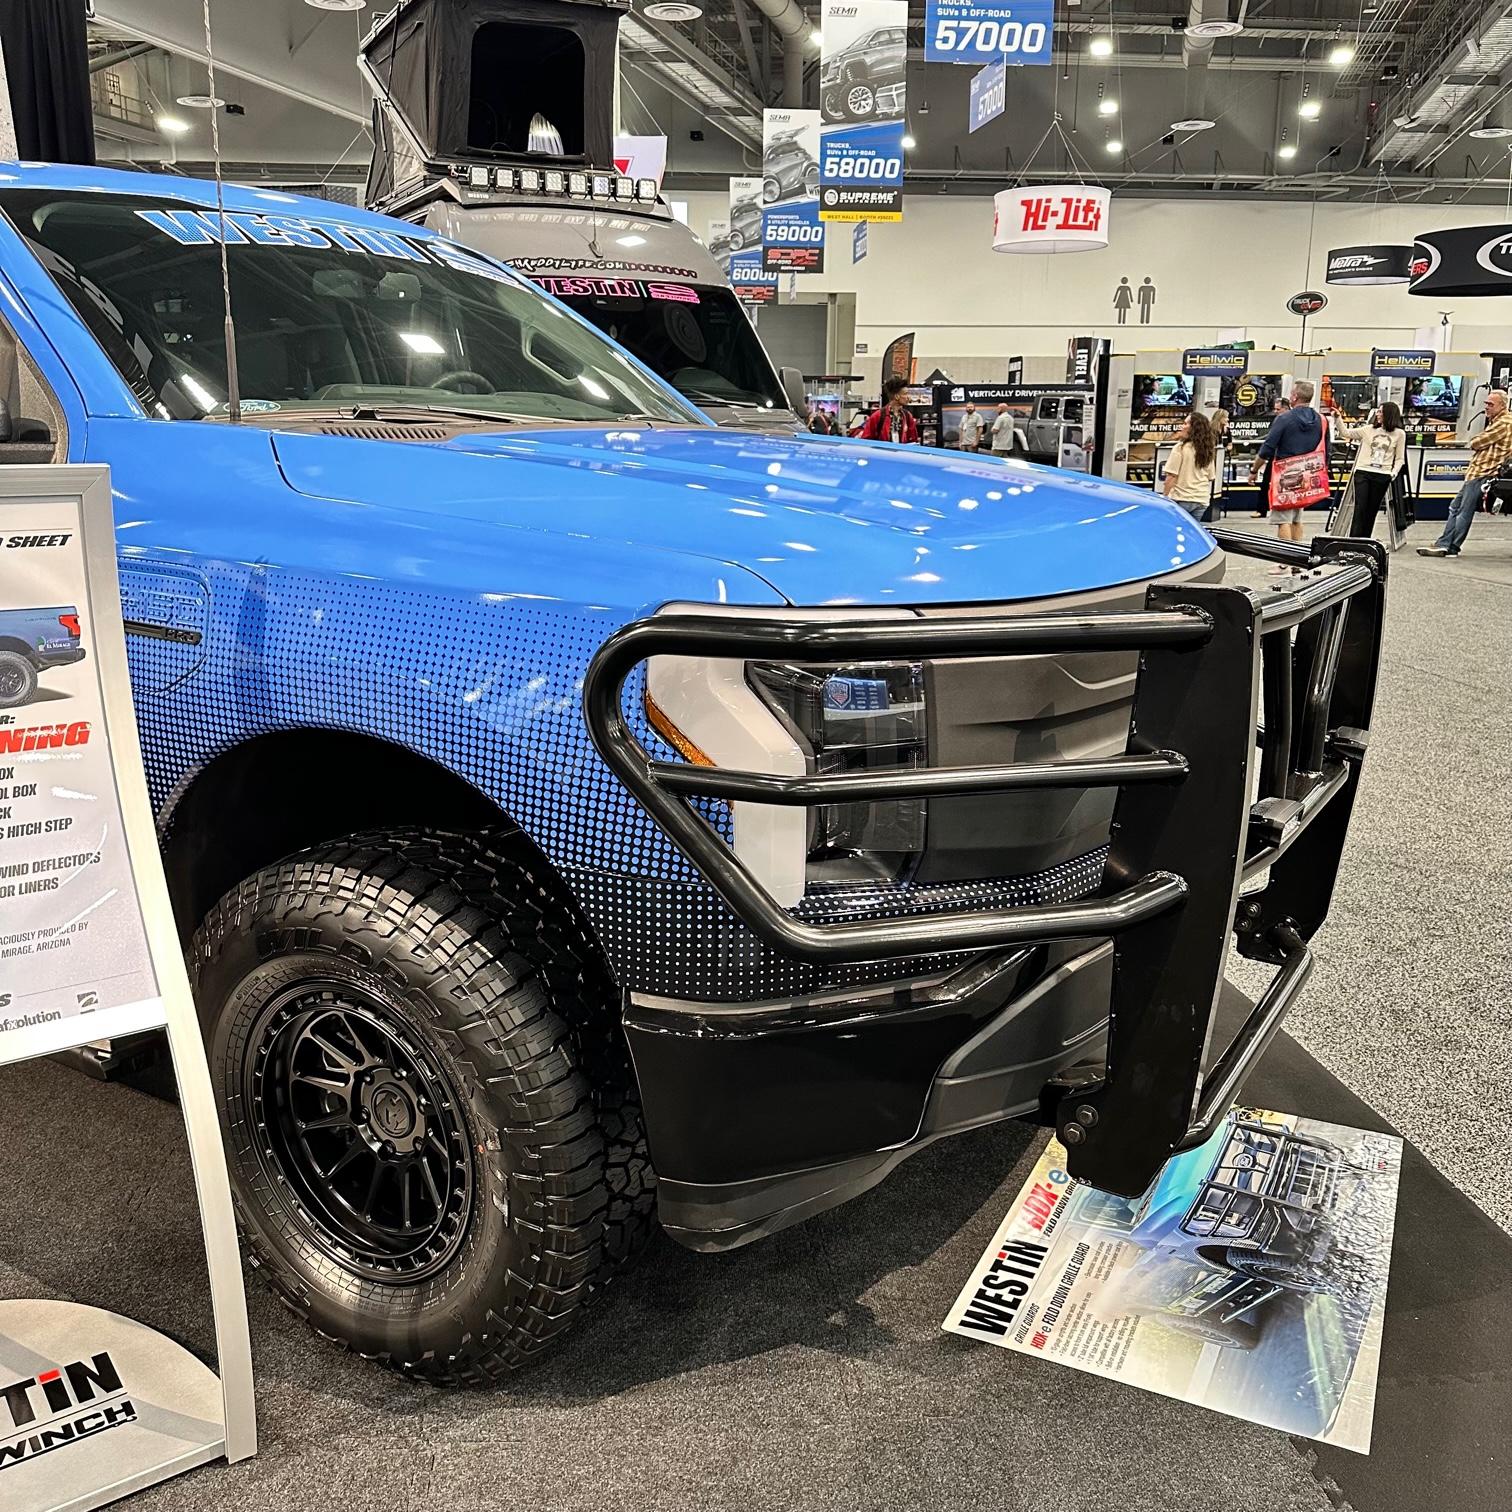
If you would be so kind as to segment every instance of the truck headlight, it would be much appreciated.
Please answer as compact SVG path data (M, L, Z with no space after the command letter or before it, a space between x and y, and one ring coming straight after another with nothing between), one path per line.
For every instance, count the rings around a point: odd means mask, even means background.
M916 663L830 667L765 662L748 665L748 681L796 739L810 772L823 774L920 768L927 765L926 701L923 665ZM806 876L810 884L898 880L924 850L927 806L923 799L872 802L851 802L807 809Z
M789 776L920 767L928 764L924 667L913 663L824 667L774 662L747 663L732 659L656 656L647 663L645 694L647 722L674 751L693 763ZM813 808L741 802L731 804L734 852L780 906L795 907L811 886L897 880L909 874L925 846L927 804L922 799L874 803L853 802ZM708 605L670 605L662 613L711 613ZM817 619L838 617L833 611L810 611ZM904 618L883 610L878 619Z

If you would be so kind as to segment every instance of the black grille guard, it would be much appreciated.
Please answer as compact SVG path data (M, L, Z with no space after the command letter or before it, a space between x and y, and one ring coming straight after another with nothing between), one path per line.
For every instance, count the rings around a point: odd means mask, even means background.
M1221 529L1213 532L1228 552L1308 569L1296 586L1265 594L1234 586L1150 585L1142 611L1072 613L1055 611L998 617L810 621L794 616L660 616L625 625L596 654L583 686L587 727L602 758L747 927L772 947L806 961L847 963L1065 939L1112 937L1115 953L1107 1063L1075 1069L1046 1084L1044 1114L1067 1147L1070 1174L1128 1197L1142 1193L1171 1154L1204 1141L1228 1111L1312 971L1308 943L1327 915L1357 790L1373 707L1385 605L1386 553L1370 540L1318 538L1308 547ZM789 777L653 760L623 717L624 683L637 665L657 655L828 663L1117 651L1140 653L1128 752L1101 759ZM696 797L792 805L1073 787L1117 788L1110 852L1100 895L1078 901L824 926L802 922L776 903L718 833L686 800ZM1242 954L1280 967L1231 1043L1204 1072L1231 932ZM1240 893L1268 870L1263 888Z

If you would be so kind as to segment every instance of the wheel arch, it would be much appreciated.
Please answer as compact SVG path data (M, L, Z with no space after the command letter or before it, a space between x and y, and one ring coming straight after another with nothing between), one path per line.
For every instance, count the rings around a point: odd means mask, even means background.
M397 744L360 732L303 727L258 734L219 753L171 796L160 819L167 881L181 935L186 941L210 907L238 881L296 851L361 832L412 827L515 831L565 904L582 917L582 907L559 872L519 823L486 793L435 760Z
M15 637L0 637L0 652L12 652L26 657L34 662L36 658L35 647Z

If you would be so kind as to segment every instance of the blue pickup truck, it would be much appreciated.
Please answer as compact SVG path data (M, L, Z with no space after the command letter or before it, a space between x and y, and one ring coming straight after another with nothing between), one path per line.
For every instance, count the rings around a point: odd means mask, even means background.
M76 663L86 656L80 640L80 626L76 606L0 610L0 710L14 708L30 703L37 695L40 674L55 667Z
M0 172L0 398L57 460L110 464L134 699L174 904L188 948L248 1251L274 1286L326 1336L433 1380L485 1380L537 1358L659 1227L694 1250L728 1250L848 1199L942 1136L1017 1115L1055 1125L1074 1174L1130 1196L1144 1190L1174 1148L1209 1137L1305 979L1338 865L1367 742L1383 605L1384 556L1367 542L1225 543L1294 568L1280 592L1226 586L1224 550L1183 511L1136 490L1026 465L880 444L724 432L602 334L503 265L417 226L270 190L166 177L8 164ZM1207 1055L1229 939L1278 972L1221 1057Z

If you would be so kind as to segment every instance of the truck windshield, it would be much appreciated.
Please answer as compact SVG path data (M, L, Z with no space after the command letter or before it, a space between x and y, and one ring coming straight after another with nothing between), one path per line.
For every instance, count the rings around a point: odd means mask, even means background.
M694 403L783 411L789 407L753 328L730 289L721 287L632 277L534 276L534 280L622 345Z
M585 323L575 320L520 279L457 244L380 225L273 210L226 212L225 227L241 395L249 413L305 409L435 407L492 417L562 423L648 419L681 424L706 423ZM157 197L13 190L0 193L3 208L150 414L174 420L224 415L228 393L218 214Z

